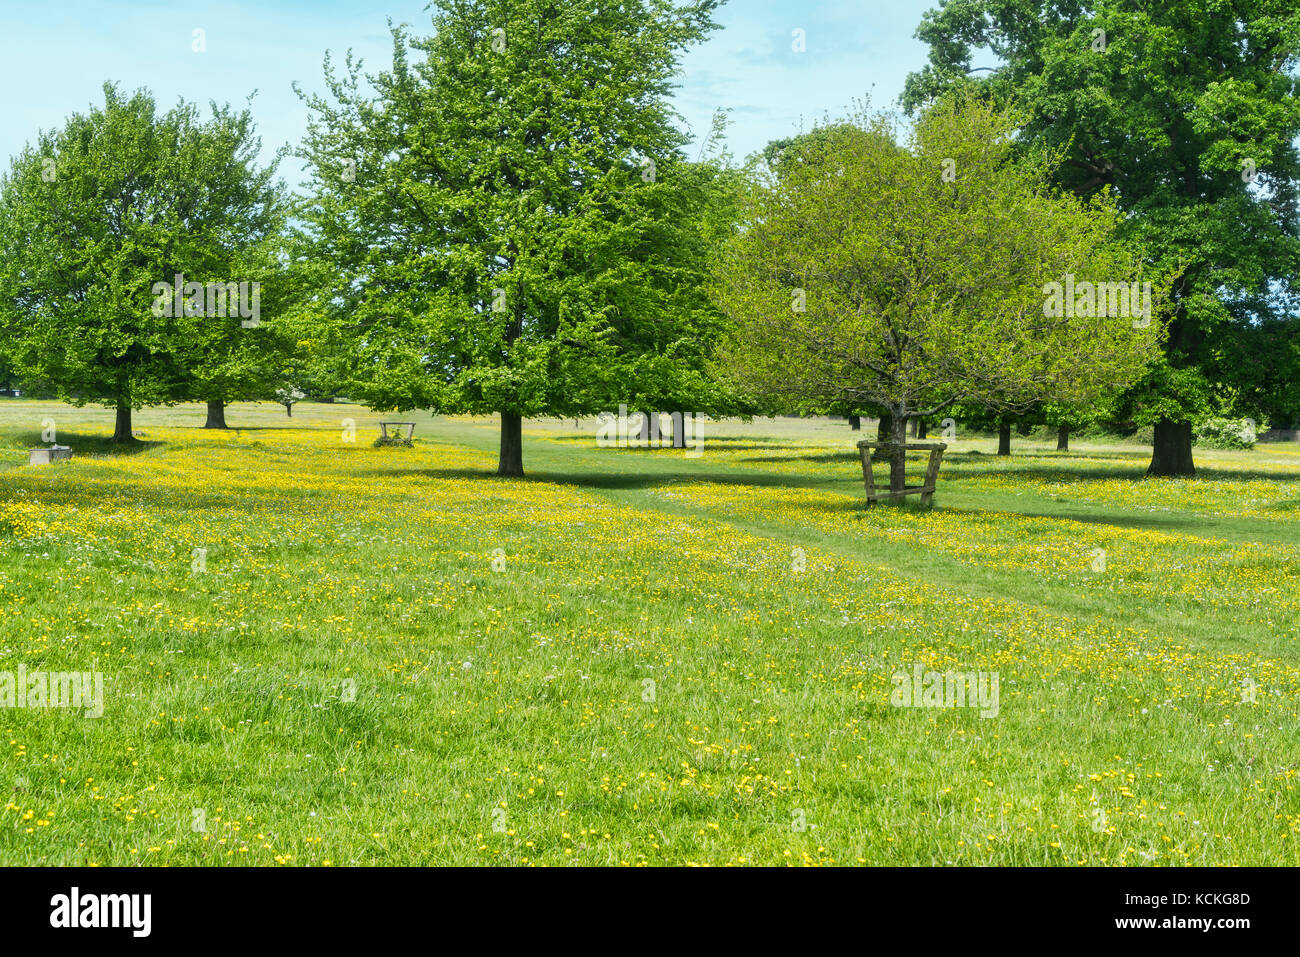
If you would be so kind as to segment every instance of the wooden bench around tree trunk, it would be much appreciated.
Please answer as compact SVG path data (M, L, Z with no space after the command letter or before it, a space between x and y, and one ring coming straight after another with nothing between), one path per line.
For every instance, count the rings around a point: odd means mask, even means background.
M402 440L409 442L413 440L413 434L416 423L412 422L379 422L383 440L387 440L390 438L388 430L389 426L397 427L392 438ZM401 434L402 430L400 427L406 427L406 434L403 438Z
M918 486L907 486L896 492L889 490L888 483L883 490L877 490L873 475L872 449L892 450L896 447L894 443L864 440L857 443L861 456L868 507L879 501L900 498L914 494L920 494L922 506L931 506L942 457L947 447L947 443L904 443L904 455L911 451L929 451L929 459L923 484Z

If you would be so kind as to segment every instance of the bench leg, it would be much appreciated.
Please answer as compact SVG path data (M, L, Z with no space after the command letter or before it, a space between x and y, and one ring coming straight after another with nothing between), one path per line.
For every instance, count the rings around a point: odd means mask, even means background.
M860 449L864 478L864 482L868 507L871 507L878 499L874 484L872 464L870 450L864 447Z
M923 505L927 507L931 506L944 449L932 449L930 455L925 476L921 501Z

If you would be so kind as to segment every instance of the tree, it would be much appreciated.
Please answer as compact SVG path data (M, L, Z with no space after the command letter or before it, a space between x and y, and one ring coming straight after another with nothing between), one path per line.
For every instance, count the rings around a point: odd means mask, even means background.
M287 417L292 417L292 406L305 397L305 393L295 387L289 386L284 386L276 389L276 401L286 408Z
M743 172L725 165L725 156L676 164L671 184L645 195L656 202L643 215L648 226L640 257L646 262L660 264L647 271L643 280L624 286L623 296L610 296L616 308L609 313L610 338L621 361L609 368L618 370L618 380L607 380L606 391L626 399L630 408L681 413L683 418L688 412L748 416L760 410L742 387L732 387L709 372L717 344L726 334L726 321L708 293L711 260L717 247L729 239L739 217L745 182ZM701 156L721 137L723 127L719 115ZM685 430L674 427L672 448L686 448Z
M715 27L710 17L720 0L625 0L621 4L546 0L435 0L432 36L416 38L395 27L392 69L366 76L350 57L341 77L326 63L329 97L305 97L313 115L302 156L309 161L315 200L307 212L320 255L339 280L317 305L353 344L349 393L380 409L501 414L499 476L522 476L521 418L541 414L567 417L594 412L625 395L662 396L665 402L707 398L699 331L709 320L690 288L696 271L673 223L708 207L708 178L690 169L682 152L686 139L667 101L680 53Z
M286 261L277 281L286 294L267 331L270 340L267 351L271 361L256 397L281 402L291 416L291 406L281 400L287 398L332 402L344 392L350 362L355 359L355 349L345 338L350 331L346 313L339 306L345 299L335 293L337 279L332 261L318 254L317 242L302 228L294 228L287 233L283 251Z
M1294 70L1300 46L1300 10L1289 0L1221 0L1208 9L1203 0L1101 0L1091 3L1038 0L945 0L922 20L916 35L930 45L929 65L908 79L903 103L914 110L947 89L976 87L1002 102L1016 101L1030 115L1022 136L1026 147L1066 150L1055 181L1083 197L1108 189L1125 212L1124 234L1140 243L1156 269L1183 270L1174 288L1170 328L1162 358L1126 397L1132 419L1156 426L1150 475L1193 474L1192 425L1233 392L1245 368L1225 369L1215 358L1232 351L1260 316L1284 316L1285 292L1300 260L1300 232L1296 201L1300 162L1300 103ZM988 51L1001 65L978 77L968 76L976 51Z
M62 399L79 404L98 401L116 410L114 441L132 443L131 411L147 404L172 403L189 397L207 370L214 373L213 343L248 334L240 314L253 280L238 273L247 244L275 227L275 199L268 173L253 170L250 115L214 106L210 121L201 121L196 107L183 103L162 115L145 90L126 96L106 83L103 107L72 116L61 130L44 133L13 160L12 169L0 182L0 325L8 358L22 375L50 381Z
M845 130L840 123L827 123L793 136L770 141L761 152L761 156L752 161L748 172L751 177L762 176L764 172L779 184L786 172L795 172L816 160L817 154ZM863 414L877 419L877 441L887 441L893 430L889 411L853 401L837 401L824 405L805 399L799 403L800 410L806 414L823 414L833 417L846 417L851 431L861 431Z
M1223 352L1221 360L1225 367L1236 370L1235 380L1239 388L1225 412L1231 416L1255 418L1262 426L1265 422L1277 429L1292 429L1300 427L1300 321L1290 317L1259 322L1253 325L1248 336L1233 342L1231 349Z
M973 402L1011 410L1045 398L1077 400L1134 380L1156 351L1159 322L1109 316L1081 293L1077 309L1057 309L1047 291L1060 282L1130 283L1142 277L1135 252L1114 240L1118 213L1103 197L1086 204L1048 188L1053 158L1015 150L1015 118L966 98L952 98L924 113L907 142L899 143L888 118L877 116L839 125L802 156L798 165L767 176L754 195L743 229L719 260L716 286L720 304L736 326L724 352L726 369L763 392L883 408L890 417L892 491L902 490L906 423L911 416L933 416L956 403Z
M946 411L965 430L996 433L998 438L997 456L1010 456L1013 430L1022 435L1028 435L1028 424L1033 422L1043 403L1030 403L1017 408L1013 413L1001 405L966 402L956 403Z
M1010 455L1013 432L1027 437L1035 427L1047 426L1057 431L1057 452L1069 452L1069 438L1072 431L1088 425L1110 421L1112 414L1113 395L1106 393L1089 402L1058 402L1049 400L1034 403L1018 409L1011 416L1001 409L970 406L955 408L949 411L963 428L996 431L999 438L998 455Z
M270 398L279 384L278 372L293 359L294 343L281 327L280 316L294 304L295 287L283 257L284 208L278 196L267 190L264 208L273 221L258 225L262 235L252 235L243 240L233 237L214 249L219 262L225 262L225 275L260 277L249 293L256 292L256 310L249 304L250 317L240 316L240 322L222 322L203 315L185 321L185 334L180 337L180 352L188 383L186 393L190 399L207 402L208 413L205 428L226 429L225 408L230 401ZM209 275L219 267L208 266Z

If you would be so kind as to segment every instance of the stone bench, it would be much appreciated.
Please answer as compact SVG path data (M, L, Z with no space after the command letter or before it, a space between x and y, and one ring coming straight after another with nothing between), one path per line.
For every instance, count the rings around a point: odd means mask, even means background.
M45 448L34 448L29 450L29 465L48 464L55 462L71 460L72 456L72 451L70 447L55 445Z

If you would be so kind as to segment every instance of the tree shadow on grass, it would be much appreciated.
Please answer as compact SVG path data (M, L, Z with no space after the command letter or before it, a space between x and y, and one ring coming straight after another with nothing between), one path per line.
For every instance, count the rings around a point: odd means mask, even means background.
M706 432L701 438L704 449L715 445L719 451L729 452L742 451L770 451L793 450L802 447L799 443L786 444L757 442L750 437L731 437L710 435ZM546 436L547 441L569 445L583 443L593 450L601 447L594 445L593 437L589 432L579 434L550 434ZM671 435L666 435L661 440L664 444L658 447L629 447L623 451L658 453L680 453L683 449L671 447Z
M954 469L949 473L947 458L941 478L976 479L981 476L1023 477L1052 480L1111 480L1120 479L1161 481L1162 477L1147 476L1145 466L1131 469L1118 468L1059 468L1030 466L1019 468L1014 467L971 470ZM1196 475L1186 480L1191 482L1204 481L1300 481L1300 469L1271 471L1262 469L1220 468L1202 465L1197 467Z
M801 477L787 473L671 470L650 473L537 469L528 471L522 481L532 484L564 485L606 491L648 490L702 484L737 487L839 490L861 492L862 477L856 453L828 453L808 458L825 463L842 463L846 466L842 475ZM986 475L1064 480L1113 480L1124 477L1136 481L1146 478L1144 469L1101 468L1067 469L1028 466L942 472L932 510L982 515L1006 510L999 507L948 507L943 502L946 480L960 480L960 485L949 486L952 491L978 491L978 480ZM1087 513L1075 509L1051 513L1015 511L1024 517L1076 521L1081 523L1153 529L1203 529L1219 520L1190 515L1164 516ZM495 469L435 468L431 469L370 470L356 474L378 478L398 479L414 477L427 479L498 480ZM1215 470L1203 468L1199 474L1202 479L1300 479L1300 473L1276 473L1237 469ZM864 500L848 496L844 502L810 500L800 507L830 512L847 513L860 517L871 512ZM1280 511L1295 511L1300 501L1288 501L1269 506ZM898 508L897 503L882 503L877 508Z
M1130 451L1082 451L1078 449L1062 452L1053 450L1033 451L1013 451L1010 456L1001 456L976 450L947 451L944 457L975 462L1008 462L1041 460L1056 461L1065 461L1091 459L1100 459L1120 461L1131 461L1150 458L1150 449L1135 447Z
M324 432L339 431L338 427L331 425L323 425L314 427L310 425L300 425L292 420L288 420L287 424L282 426L230 426L225 429L210 429L202 425L168 425L162 427L169 428L182 429L215 434L266 431L320 431Z
M1029 519L1044 519L1054 521L1068 521L1091 525L1122 527L1140 530L1173 531L1187 531L1218 524L1218 520L1210 520L1194 516L1178 516L1120 515L1111 513L1097 514L1064 511L1052 513L1023 511L1013 513L1018 517ZM998 509L947 508L948 513L987 516L1002 511Z
M841 449L795 456L759 456L746 458L741 461L748 463L771 464L787 464L795 462L806 462L816 464L825 464L846 463L860 465L860 453L851 449ZM778 450L782 447L771 447L766 450Z
M522 481L532 484L565 486L608 491L645 490L695 484L712 484L735 487L804 489L837 486L861 494L861 475L825 480L792 481L789 475L679 472L657 475L538 471L526 475ZM941 485L932 506L921 506L918 496L908 496L900 502L885 502L869 505L864 498L850 493L841 500L818 498L798 503L800 508L859 522L873 516L883 518L897 513L982 517L1003 513L1005 509L945 505ZM1017 517L1156 531L1196 533L1220 524L1220 520L1188 515L1153 516L1108 513L1094 514L1072 510L1059 512L1015 511ZM500 478L490 469L447 468L398 471L374 470L359 474L377 477L395 478L416 477L433 481L451 479L490 481ZM1298 503L1287 503L1293 509Z
M1049 467L1055 463L1066 463L1083 459L1105 459L1128 464L1135 469L1139 466L1133 455L1122 453L1102 453L1082 455L1075 457L1075 453L1023 453L1010 459L976 451L946 452L942 461L945 467L956 466L959 471L967 467L978 469L979 474L1022 474L1040 470L1062 471L1071 474L1082 474L1088 470ZM832 449L795 456L746 458L744 462L771 463L808 462L817 464L860 463L860 453L854 449ZM1035 463L1016 467L987 468L991 464L1008 462ZM919 460L925 453L917 449L909 454ZM1114 477L1114 473L1096 468L1098 474ZM872 456L878 460L881 452L875 451ZM1116 467L1115 473L1129 470ZM789 447L773 446L773 451Z
M539 469L527 472L523 478L513 480L536 484L563 485L608 490L633 490L697 484L711 484L739 486L808 488L825 486L829 483L824 479L797 480L788 475L769 473L741 473L667 472L652 474L556 471ZM390 478L415 477L430 479L500 480L494 469L435 468L402 470L371 470L355 473L360 476Z
M1057 479L1106 480L1123 479L1160 481L1160 477L1147 476L1147 454L1137 457L1135 453L1113 452L1083 453L1074 452L1030 454L1026 453L1005 457L969 452L945 453L943 476L965 479L982 476L1023 477L1042 479ZM1197 473L1192 479L1239 481L1266 480L1300 480L1300 470L1268 470L1202 463L1197 465ZM1069 467L1071 461L1099 460L1115 462L1114 466Z
M110 435L73 433L60 431L56 435L57 445L71 447L75 459L78 455L106 456L133 455L163 446L165 442L134 439L131 443L115 443ZM18 433L15 438L12 447L26 450L36 448L47 448L51 443L43 440L40 431Z
M1075 469L1055 467L987 468L963 468L955 463L951 464L945 459L939 482L950 480L972 482L984 478L1004 477L1051 481L1101 481L1126 480L1137 481L1146 477L1145 468L1081 468Z
M1285 540L1289 532L1289 525L1279 525L1275 520L1262 516L1239 517L1230 515L1218 516L1172 513L1168 515L1097 513L1074 511L1047 512L1041 511L1015 511L1014 515L1020 518L1075 522L1088 525L1185 534L1196 536L1213 530L1215 536L1244 541ZM949 507L943 509L951 514L985 517L1003 510L962 507ZM1295 508L1300 502L1281 504L1282 508Z

